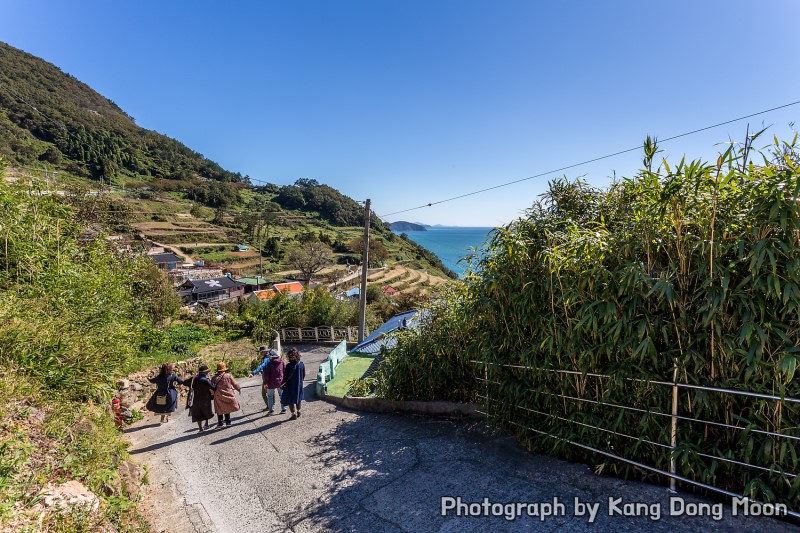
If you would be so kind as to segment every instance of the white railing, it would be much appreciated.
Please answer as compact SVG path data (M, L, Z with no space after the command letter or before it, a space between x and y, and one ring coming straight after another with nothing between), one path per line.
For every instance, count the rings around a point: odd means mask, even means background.
M282 342L287 343L299 343L310 342L308 343L320 342L331 343L344 341L349 342L357 342L358 338L358 328L351 326L321 326L317 327L291 328L281 328L280 335ZM368 335L367 331L364 335Z

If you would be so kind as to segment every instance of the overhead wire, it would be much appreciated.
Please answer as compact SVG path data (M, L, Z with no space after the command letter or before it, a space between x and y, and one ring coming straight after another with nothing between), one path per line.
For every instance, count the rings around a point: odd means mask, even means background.
M642 149L641 145L626 149L543 172L530 176L492 186L440 200L401 210L381 215L378 217L383 218L453 201L459 199L480 194L530 180L606 159ZM714 124L658 140L661 143L666 142L739 121L800 104L800 100L793 102Z
M28 106L37 113L48 120L60 127L67 129L65 125L52 118L46 114L17 94L3 83L0 83L0 87L1 87L7 92L15 98L21 102Z
M413 207L377 216L383 218L445 203L491 191L574 168L591 163L603 160L642 149L640 145L601 156L557 168L515 180L510 181L462 194ZM674 140L718 127L800 104L800 100L792 102L721 122L658 140L662 143ZM22 102L51 122L69 131L63 123L53 119L17 94L4 84L0 83L1 87L15 98ZM273 185L268 181L247 176L246 178L250 185L254 187L253 182L260 183L266 185Z

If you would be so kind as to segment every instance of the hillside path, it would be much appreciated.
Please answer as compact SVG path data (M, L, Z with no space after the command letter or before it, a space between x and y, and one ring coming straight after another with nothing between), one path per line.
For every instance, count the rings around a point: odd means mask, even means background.
M292 422L287 415L266 416L260 393L261 376L240 380L242 410L233 415L233 427L199 433L181 406L168 424L159 425L153 414L126 430L134 459L148 465L150 483L145 490L144 508L155 531L175 533L229 533L334 531L407 532L559 531L574 533L593 531L797 531L791 525L769 519L731 517L727 505L725 518L670 516L669 494L663 487L593 475L586 466L528 453L512 439L487 428L484 422L353 412L316 399L314 381L319 363L327 356L328 348L299 346L307 369L305 395L301 418ZM464 503L481 502L487 497L491 503L551 503L555 496L564 506L564 515L544 518L524 516L513 521L500 517L441 516L442 497L460 497ZM659 518L608 516L610 498L622 498L621 504L639 502L659 511ZM575 516L574 499L599 505L596 521L590 524L586 516ZM680 494L688 502L706 501Z

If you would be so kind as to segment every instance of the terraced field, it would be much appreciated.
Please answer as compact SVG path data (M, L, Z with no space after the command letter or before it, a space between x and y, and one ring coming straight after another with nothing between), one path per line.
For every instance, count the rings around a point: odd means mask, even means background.
M376 284L383 287L390 286L403 293L410 293L419 290L426 293L437 286L446 283L447 279L436 276L431 276L428 272L397 265L396 267L372 274L368 278L368 284Z
M209 207L195 205L188 201L161 195L146 199L125 197L132 217L131 227L144 237L195 258L205 260L208 266L222 267L242 276L259 273L261 261L257 250L242 252L233 251L237 244L253 244L254 233L251 226L247 235L239 219L243 212L231 208L222 214ZM269 227L267 235L286 243L282 252L304 234L318 235L329 242L348 243L362 235L362 227L336 227L308 216L285 212L275 218ZM370 275L369 282L384 286L391 285L400 291L426 290L430 287L445 282L446 278L430 278L420 265L419 259L409 259L400 239L382 240L391 257L398 261L397 266ZM278 278L283 274L290 277L298 273L280 259L264 257L263 274ZM356 253L345 250L338 255L346 255L352 265ZM325 272L320 272L314 281L323 282ZM358 281L348 280L348 288L358 285ZM210 220L221 217L223 222L218 225ZM343 270L344 266L338 263L330 268ZM418 269L411 268L411 261Z

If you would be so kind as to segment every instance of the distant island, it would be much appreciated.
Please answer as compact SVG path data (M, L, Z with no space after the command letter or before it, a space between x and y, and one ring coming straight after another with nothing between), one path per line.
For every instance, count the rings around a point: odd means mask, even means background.
M390 229L393 231L399 231L403 232L408 231L427 231L427 225L418 224L405 221L398 221L390 224Z

